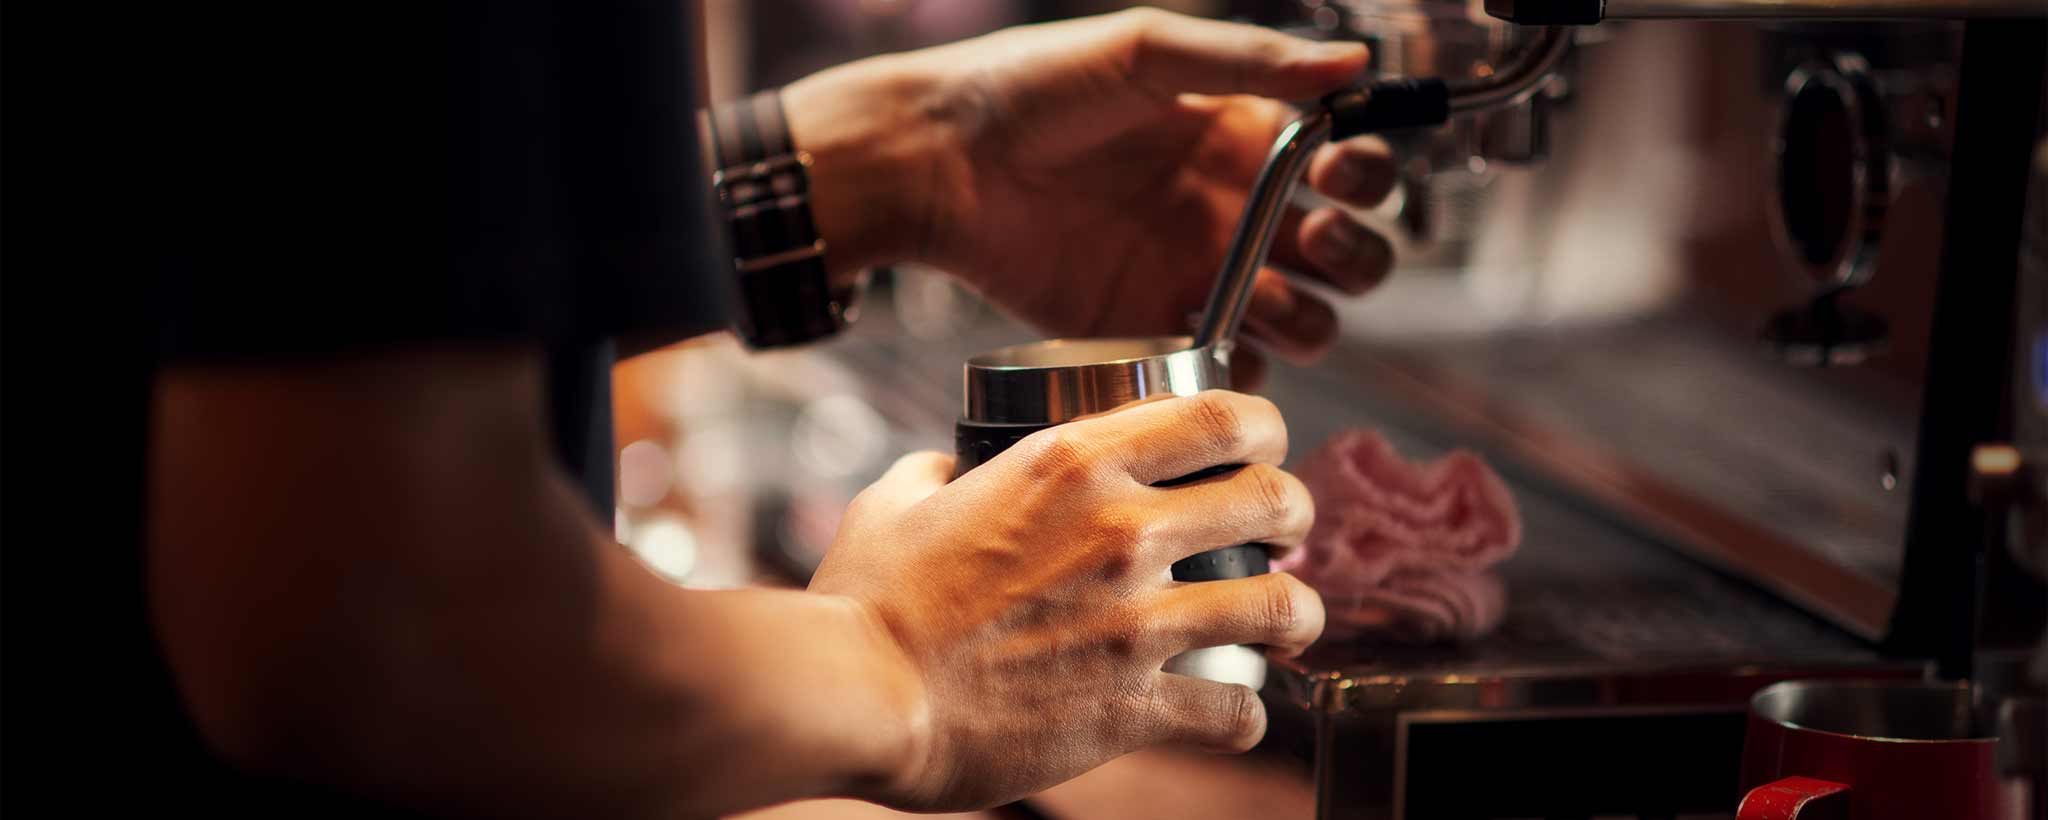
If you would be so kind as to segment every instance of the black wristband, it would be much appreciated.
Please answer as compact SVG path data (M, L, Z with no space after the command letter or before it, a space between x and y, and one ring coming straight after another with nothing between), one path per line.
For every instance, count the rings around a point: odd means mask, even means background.
M701 123L714 172L713 183L728 219L734 253L735 294L734 329L750 347L765 348L803 344L836 334L854 319L854 288L833 289L825 262L826 244L818 234L809 206L809 157L793 147L778 91L770 90L708 110Z

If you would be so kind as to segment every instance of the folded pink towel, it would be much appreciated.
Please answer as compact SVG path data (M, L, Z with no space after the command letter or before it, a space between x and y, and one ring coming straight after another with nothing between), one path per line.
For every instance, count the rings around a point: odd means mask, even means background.
M1471 641L1490 632L1499 625L1505 609L1505 588L1496 572L1473 573L1404 571L1395 573L1378 586L1366 588L1348 596L1326 596L1327 616L1325 638L1347 639L1365 636L1380 637L1403 643L1418 644Z
M1471 639L1497 627L1506 601L1499 577L1485 571L1513 553L1521 538L1521 521L1512 497L1501 479L1477 456L1461 449L1427 464L1408 463L1376 431L1360 430L1339 434L1306 458L1297 472L1316 499L1318 516L1304 548L1279 560L1275 568L1293 573L1322 593L1330 612L1328 637L1341 638L1371 632L1414 643Z

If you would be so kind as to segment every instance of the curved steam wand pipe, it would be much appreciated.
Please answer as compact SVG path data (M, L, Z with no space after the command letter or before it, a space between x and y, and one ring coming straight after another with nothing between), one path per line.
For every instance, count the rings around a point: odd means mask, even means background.
M1519 58L1485 78L1451 84L1449 109L1453 115L1489 111L1524 102L1536 93L1544 81L1552 75L1570 48L1572 37L1570 27L1551 26L1541 29L1536 40L1523 50Z
M1569 29L1547 26L1515 61L1488 77L1455 85L1436 79L1382 81L1363 88L1335 92L1280 132L1252 189L1194 339L1194 346L1207 349L1226 366L1258 272L1266 260L1273 236L1309 157L1326 142L1392 129L1440 124L1454 114L1484 112L1526 101L1552 73L1570 46Z
M1206 348L1227 369L1236 332L1248 304L1256 274L1264 264L1272 239L1296 183L1313 151L1328 141L1333 131L1332 114L1326 107L1319 107L1284 127L1253 186L1193 341L1196 348Z

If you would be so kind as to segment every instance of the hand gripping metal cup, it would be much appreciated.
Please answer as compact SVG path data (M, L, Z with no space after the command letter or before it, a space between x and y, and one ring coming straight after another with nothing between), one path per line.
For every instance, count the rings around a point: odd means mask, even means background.
M1115 339L1058 339L998 349L970 359L965 368L965 412L956 427L957 476L987 461L1030 434L1081 417L1160 395L1192 395L1205 389L1229 387L1227 370L1209 350L1194 347L1189 336ZM1168 661L1166 671L1259 688L1263 683L1267 666L1262 654L1243 645L1192 650ZM1200 553L1172 564L1171 573L1176 581L1191 582L1246 577L1269 572L1266 546L1246 544ZM1168 487L1236 469L1238 465L1222 465L1159 484Z

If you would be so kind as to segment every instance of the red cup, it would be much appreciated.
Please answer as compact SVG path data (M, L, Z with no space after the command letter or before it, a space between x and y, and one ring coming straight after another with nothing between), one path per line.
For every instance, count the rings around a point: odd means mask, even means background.
M1761 690L1751 699L1742 762L1743 798L1737 820L1995 820L1999 794L1994 754L1997 738L1976 730L1969 688L1959 684L1894 681L1805 681L1782 682Z

